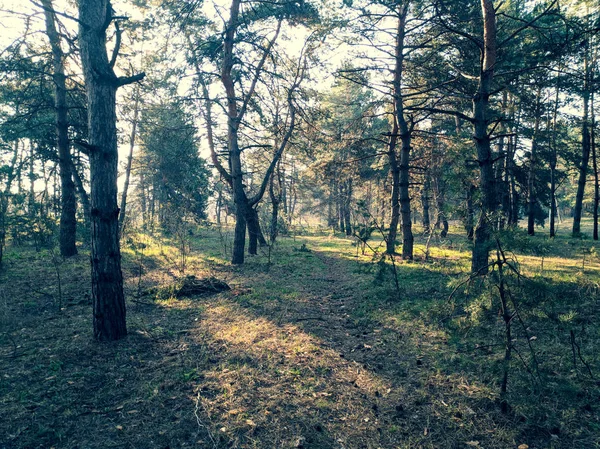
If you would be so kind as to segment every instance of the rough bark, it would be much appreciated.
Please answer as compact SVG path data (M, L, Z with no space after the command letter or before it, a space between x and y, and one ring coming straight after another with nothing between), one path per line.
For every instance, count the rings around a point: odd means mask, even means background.
M489 97L492 90L492 84L496 59L496 14L492 0L481 0L483 19L484 33L482 62L477 91L473 98L473 114L474 136L480 172L480 190L482 194L482 201L480 215L475 232L475 241L472 256L471 272L483 274L488 272L492 218L497 206L496 190L490 141L490 137L487 131Z
M143 74L125 78L117 78L112 67L115 56L109 62L106 46L106 32L113 20L113 11L110 2L106 0L79 0L79 43L88 104L88 125L91 184L91 258L94 338L99 341L120 339L127 335L125 302L124 298L119 239L117 193L117 165L116 92L119 86L143 79ZM114 55L119 51L116 47Z
M412 225L409 186L409 170L411 143L411 132L404 116L404 100L402 94L402 84L404 64L404 48L406 20L409 2L405 2L398 10L394 59L395 63L393 83L394 115L394 125L388 151L388 156L392 178L392 194L391 203L392 211L386 249L389 254L395 253L395 246L399 217L402 216L402 232L403 236L402 257L406 259L413 259L413 245L414 239L412 231ZM396 151L397 140L399 136L401 144L399 162Z
M558 80L557 83L555 94L554 108L552 122L551 154L550 163L550 215L549 234L551 238L555 237L556 231L555 222L557 209L556 192L557 188L556 183L556 170L558 159L558 154L556 142L558 105L559 97L559 91Z
M283 182L281 174L280 164L278 164L276 172L271 175L269 190L272 208L270 230L270 239L271 243L275 242L278 235L279 207L282 197L282 187ZM332 192L330 189L329 202L329 209L328 226L331 226L332 214ZM277 190L275 187L275 176L277 180ZM330 188L331 190L331 183Z
M344 212L344 217L345 231L347 236L352 236L351 211L351 204L353 191L352 184L352 178L347 179L346 195L344 199L344 204L343 208Z
M430 180L428 175L426 174L425 180L421 194L421 201L423 212L422 223L423 229L424 227L424 232L428 234L431 231L430 226L431 228L430 214L429 212L430 206L429 202L430 200L429 196L430 192Z
M246 218L249 240L249 247L248 252L252 255L256 255L258 246L259 245L263 247L268 245L261 230L258 212L255 207L249 206L248 209L248 215Z
M591 104L591 149L593 166L594 180L594 191L593 214L593 239L598 241L599 237L598 220L599 216L600 194L600 182L598 168L596 147L595 130L594 99L592 95Z
M537 201L535 189L535 178L537 167L537 151L541 113L540 109L541 97L541 88L538 87L536 98L534 125L534 133L533 133L528 176L528 225L527 230L528 234L533 236L535 233L535 208Z
M77 254L76 241L76 210L77 206L75 188L73 180L70 146L68 134L68 113L66 79L64 67L64 55L60 45L60 38L56 29L54 8L51 0L41 0L44 10L46 31L52 51L53 67L54 98L56 115L55 122L61 186L61 209L59 235L60 254L64 257L70 257Z
M587 177L591 146L590 143L589 117L589 105L590 95L588 58L586 50L584 58L584 75L585 79L583 93L583 104L581 158L579 166L579 176L578 180L576 198L573 215L573 220L572 235L577 238L581 233L581 223L583 208L583 201Z
M234 236L232 264L240 264L244 263L245 231L248 223L251 227L251 238L258 237L257 229L258 221L252 214L253 207L262 199L270 176L289 139L293 130L294 115L295 111L291 110L291 124L287 134L273 158L260 186L259 192L251 198L248 198L243 185L243 175L241 159L241 151L238 140L239 127L241 123L254 92L265 63L278 36L281 28L282 18L278 20L274 36L267 44L260 60L256 66L251 83L240 105L238 105L239 98L236 92L232 71L235 63L234 51L235 39L238 26L241 0L232 0L229 19L226 24L224 35L222 63L220 73L227 100L226 110L227 114L227 145L229 157L229 166L230 172L226 174L232 188L234 202L236 206L236 224ZM293 92L296 84L288 91L288 101L290 105ZM250 216L250 222L247 221Z

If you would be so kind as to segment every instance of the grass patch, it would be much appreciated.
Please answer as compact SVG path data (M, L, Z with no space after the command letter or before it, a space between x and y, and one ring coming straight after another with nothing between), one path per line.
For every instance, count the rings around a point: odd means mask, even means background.
M390 261L382 262L368 247L364 254L352 239L326 234L282 238L270 251L262 249L239 268L228 265L231 231L200 228L190 238L190 251L183 271L178 246L166 238L136 234L124 242L123 259L130 336L114 344L97 344L92 341L88 259L86 253L60 263L63 301L59 308L57 281L50 253L10 247L0 277L0 447L20 448L193 447L422 448L469 447L506 448L526 444L533 448L599 447L600 356L597 350L600 340L600 263L590 240L517 236L510 245L524 278L512 285L525 327L514 326L518 355L512 361L508 392L509 414L501 414L498 405L503 350L502 327L493 285L480 282L462 286L451 299L450 294L468 273L470 244L453 228L447 239L432 238L428 261L424 261L426 239L417 237L415 262L396 261L397 291ZM165 292L186 276L224 279L233 289L208 296L174 298L173 291L154 300L138 295L144 291ZM533 360L529 345L534 348L538 366L532 376ZM370 247L383 248L377 240Z

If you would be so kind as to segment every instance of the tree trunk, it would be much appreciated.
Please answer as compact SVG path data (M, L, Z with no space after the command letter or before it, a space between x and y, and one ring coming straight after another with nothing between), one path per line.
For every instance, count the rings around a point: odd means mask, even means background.
M591 104L591 148L594 177L594 192L593 215L593 240L599 240L598 220L598 216L600 200L600 183L598 169L596 148L595 135L595 127L594 102L594 98L592 93Z
M403 239L402 258L407 259L413 259L413 241L409 186L409 171L411 136L411 132L405 119L402 92L402 83L404 64L404 47L406 20L409 2L405 2L399 9L397 19L396 38L394 58L395 62L393 83L394 125L389 145L388 156L392 178L392 197L391 201L392 213L387 241L387 253L394 254L398 222L401 214ZM400 160L397 159L396 148L398 136L401 142Z
M93 316L94 336L96 340L116 340L127 336L125 301L124 297L119 240L117 193L117 166L118 160L116 118L116 92L119 86L141 80L144 74L126 78L118 78L112 69L118 48L114 52L114 56L109 63L106 47L106 30L113 20L111 3L106 0L79 0L79 42L88 103L88 124L91 182L91 216L92 220L91 249Z
M492 0L481 0L484 29L483 56L478 88L473 100L473 113L474 137L480 171L480 189L482 193L482 200L480 216L475 232L475 242L473 250L471 269L472 273L484 274L488 272L491 231L491 226L493 215L496 210L496 190L490 141L490 137L487 131L489 98L491 91L496 59L496 16Z
M338 186L338 202L337 200L338 205L337 207L339 224L340 232L345 233L345 226L344 203L344 193L342 184L341 182Z
M440 171L436 171L435 186L435 197L437 209L437 215L435 227L441 230L440 236L444 238L448 235L449 225L444 211L445 205L445 189L444 180L442 179L442 175ZM443 158L438 165L443 165Z
M34 218L36 213L35 208L35 192L34 188L35 180L34 168L35 163L33 142L30 141L29 168L29 184L28 207L28 211L29 219L33 223Z
M334 191L335 185L333 179L329 184L328 206L327 204L328 209L327 224L328 228L335 228L335 218L333 214L334 214Z
M558 160L558 154L556 142L557 125L557 121L559 94L558 75L557 78L557 84L555 94L553 117L551 145L550 172L550 225L549 234L552 239L556 234L555 224L557 211L556 192L557 189L556 184L556 168Z
M63 257L70 257L77 254L76 241L76 201L75 186L73 180L72 168L68 130L69 126L68 119L67 92L64 65L64 56L60 44L60 38L56 30L54 9L51 0L41 0L45 14L46 33L52 49L53 65L53 75L56 115L55 124L57 135L57 141L61 186L61 206L59 240L60 252Z
M136 134L138 122L139 106L139 87L137 87L135 93L134 107L132 125L129 143L129 150L126 167L124 185L121 200L119 220L119 230L122 234L126 216L127 196L130 182L130 178L133 158L133 153L135 145Z
M281 202L282 188L282 182L280 164L277 164L277 171L271 175L269 191L272 207L270 230L270 240L271 244L275 243L278 233L279 210L279 206ZM330 182L330 191L328 205L328 226L331 227L332 219L332 208L333 194L331 190L332 186ZM278 191L276 195L275 191L274 179L276 174L277 175L278 185Z
M236 205L236 220L234 232L234 241L232 257L232 264L243 264L244 260L245 239L246 229L246 214L240 210L240 205Z
M294 108L290 113L290 126L264 177L258 194L249 200L244 189L241 156L241 151L238 140L239 127L258 82L259 76L275 42L279 35L283 18L279 18L274 36L269 42L264 51L261 59L256 67L253 79L240 107L238 109L238 99L232 74L235 59L233 50L240 12L241 0L232 0L230 8L230 16L225 29L222 53L221 78L227 100L227 147L229 155L229 164L230 172L227 177L232 189L234 202L236 206L236 225L234 235L232 264L243 264L244 260L246 221L250 215L252 207L260 201L265 190L270 176L289 139L294 126ZM258 239L258 220L251 217L250 230ZM292 109L292 95L295 85L288 91L288 103ZM218 162L214 165L220 166ZM257 228L252 227L256 224Z
M536 98L535 116L530 159L528 178L528 226L527 230L529 235L533 236L535 233L535 207L537 202L535 188L536 161L540 122L540 116L541 88L538 87Z
M429 202L430 180L428 174L425 175L425 180L421 194L421 202L423 211L422 224L425 233L429 234L431 231L430 226L431 226L429 209L430 207Z
M253 255L257 255L257 248L259 244L262 247L267 246L267 243L262 232L259 219L257 209L249 205L247 205L248 216L246 217L247 227L249 239L249 254Z
M344 201L344 208L343 206L344 213L345 231L347 236L352 236L351 213L351 203L353 191L352 184L352 179L350 178L347 182L346 195Z
M581 222L583 207L583 201L587 176L590 154L590 148L589 113L589 101L590 97L589 74L587 49L586 48L584 59L584 75L585 79L583 93L583 106L582 129L582 152L581 161L579 167L579 175L574 212L572 233L573 237L579 237L581 234Z
M270 230L270 238L271 244L275 243L278 233L278 219L279 207L280 199L274 194L271 188L271 200L272 208Z
M221 187L217 189L217 191L218 195L216 200L215 209L216 221L217 225L221 226L221 220L222 202L223 193L222 195L222 189Z

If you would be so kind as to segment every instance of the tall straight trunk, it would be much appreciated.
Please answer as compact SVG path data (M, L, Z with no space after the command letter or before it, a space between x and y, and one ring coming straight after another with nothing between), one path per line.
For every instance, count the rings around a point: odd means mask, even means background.
M327 204L328 211L327 220L327 225L330 229L335 227L334 206L334 191L335 185L332 179L329 184L329 192ZM271 180L271 188L273 183ZM273 195L271 195L271 196L273 200Z
M119 210L117 202L117 166L118 162L116 116L116 94L118 87L142 79L144 74L119 79L112 70L118 48L114 52L109 63L106 46L106 31L112 22L112 6L108 0L79 0L79 43L88 104L88 125L91 184L91 259L94 339L102 341L116 340L127 336L125 303L122 278L118 220Z
M429 203L430 183L429 175L426 172L425 180L421 194L421 202L423 211L422 224L425 233L429 233L431 224L430 223Z
M216 201L215 208L216 221L217 225L221 225L221 215L222 207L223 195L222 188L218 188L217 192L218 194Z
M591 146L590 142L589 119L590 82L588 53L586 48L584 59L584 87L582 96L583 98L582 136L581 153L581 161L579 167L579 174L573 220L572 235L577 238L581 233L581 221L583 209L583 201L587 177Z
M381 229L385 229L385 220L387 213L387 202L386 200L388 196L387 179L388 178L384 178L382 185L381 191L380 210L380 225Z
M35 178L34 167L35 163L33 142L30 141L29 167L29 184L28 207L28 211L29 219L33 222L35 215L35 189L34 191Z
M388 155L392 177L392 214L387 242L387 252L391 254L395 253L395 246L397 227L399 218L398 213L402 218L402 232L403 236L402 257L406 259L412 259L414 240L412 229L410 198L410 176L409 172L411 141L412 137L411 132L404 116L404 99L402 93L402 85L404 65L404 52L406 24L409 2L405 1L399 8L397 19L396 37L394 58L395 62L393 83L394 122L393 133L390 141ZM399 137L401 144L399 162L396 153L397 137Z
M497 158L505 162L502 164L497 164L496 169L496 179L498 179L501 184L499 194L500 195L499 206L502 212L499 216L498 223L499 229L504 229L508 220L507 219L508 215L506 205L507 202L506 197L509 191L506 175L506 161L509 151L509 142L504 135L501 136L498 140L497 151ZM501 108L504 115L509 116L508 92L503 90L502 97ZM505 134L507 129L505 124L501 122L499 129L501 134Z
M60 38L56 30L54 9L51 0L41 0L45 14L46 33L48 37L52 51L53 65L53 75L56 117L55 124L57 135L57 142L61 189L61 205L59 239L60 252L63 257L70 257L77 254L76 241L76 199L75 186L73 180L70 146L68 134L68 113L66 79L64 67L64 55L60 45Z
M246 218L248 214L248 201L243 184L243 175L241 159L241 152L238 141L239 118L238 114L237 97L231 72L234 64L233 50L234 40L239 14L241 0L233 0L231 5L229 21L225 31L223 60L221 74L221 80L224 86L227 97L227 146L229 153L229 160L232 191L235 207L236 224L234 234L232 264L243 264L246 234Z
M346 196L344 202L344 215L345 227L346 235L348 236L352 235L351 214L351 203L353 191L352 183L352 179L350 177L347 181Z
M295 179L292 175L290 180L290 184L289 188L290 192L290 198L288 202L289 208L287 217L288 221L288 225L291 226L293 219L295 215L295 211L297 203L297 189Z
M339 226L340 232L345 233L344 206L344 197L343 182L338 184L337 207Z
M598 170L596 146L595 131L596 122L595 124L594 103L594 97L592 93L591 102L591 148L594 177L594 192L593 215L593 240L599 240L598 223L598 216L600 200L600 183Z
M274 181L275 174L273 174L270 180L269 193L272 207L271 212L270 235L270 242L274 244L278 235L278 223L279 205L281 201L281 187L279 187L277 195L275 192ZM329 206L328 226L331 226L331 213L332 206L331 202L332 198L332 193L330 191L328 208ZM279 185L281 182L279 166L278 165L277 176L278 174ZM331 189L331 182L330 187Z
M556 226L555 224L557 212L556 192L557 188L556 183L556 170L558 159L558 153L556 141L559 94L558 75L557 76L557 84L555 92L554 108L553 112L552 125L551 152L550 165L550 225L549 234L551 238L556 236Z
M480 188L482 195L482 200L480 216L475 231L475 241L472 256L471 272L482 274L489 272L489 257L491 233L491 223L497 206L496 190L490 141L490 137L487 131L489 97L492 90L492 84L496 59L496 15L492 0L481 0L484 30L483 56L478 88L473 98L473 114L474 136L480 170Z
M533 236L535 233L535 207L537 202L535 188L536 163L537 149L539 136L540 118L541 113L540 109L541 99L541 87L538 87L537 91L536 100L534 126L534 133L533 133L528 176L528 225L527 230L528 234Z
M249 237L249 254L253 255L257 255L257 248L259 244L262 248L263 247L268 245L264 236L261 229L258 214L258 212L255 207L249 206L248 211L249 214L246 218Z
M386 241L386 252L389 254L395 254L396 250L396 244L398 224L400 220L400 204L399 200L400 192L400 170L396 152L396 148L398 135L398 129L395 119L390 139L388 153L388 159L390 167L391 181L391 211L389 229Z
M129 142L129 150L126 167L124 185L120 204L119 227L119 231L122 232L125 221L126 215L127 198L130 181L130 179L136 136L138 122L139 108L139 102L140 96L139 91L139 87L136 87L135 95L133 116L131 132Z
M445 207L445 188L444 181L442 178L442 174L440 170L436 170L436 174L434 186L435 186L435 196L437 212L436 222L435 225L436 229L441 229L440 237L444 238L447 236L449 228L448 220L444 211ZM442 156L442 159L438 165L443 167L444 163Z

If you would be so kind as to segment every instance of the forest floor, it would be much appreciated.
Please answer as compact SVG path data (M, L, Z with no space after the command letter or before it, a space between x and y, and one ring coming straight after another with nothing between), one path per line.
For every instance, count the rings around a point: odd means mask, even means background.
M134 234L123 239L123 267L126 284L129 336L115 343L97 343L92 340L88 255L84 248L77 257L62 261L50 251L9 247L0 279L0 448L311 448L600 448L600 261L591 240L512 237L505 249L520 275L505 273L513 308L517 306L513 327L506 414L499 407L504 351L504 324L499 314L497 274L468 282L469 243L458 234L432 238L426 261L426 238L418 236L414 262L382 260L373 253L381 242L370 241L364 255L354 239L331 235L300 235L282 238L271 250L263 249L239 268L227 263L232 232L203 228L181 238L188 246L182 255L178 241ZM232 290L208 296L174 298L172 286L186 276L222 278Z

